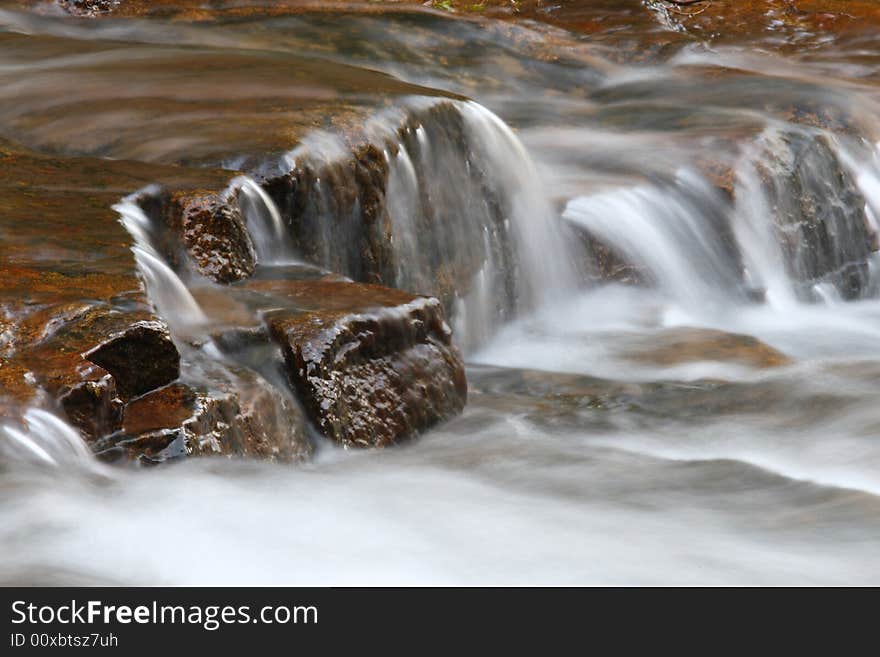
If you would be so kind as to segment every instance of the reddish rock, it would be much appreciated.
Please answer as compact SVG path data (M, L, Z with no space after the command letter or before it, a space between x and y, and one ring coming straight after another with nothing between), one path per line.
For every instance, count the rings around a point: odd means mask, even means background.
M461 411L466 401L467 387L461 355L451 342L451 332L445 322L439 301L370 285L349 283L304 281L286 285L287 297L304 307L318 307L322 310L277 311L266 317L270 333L283 349L289 376L311 419L326 436L347 447L387 446L405 439Z
M151 463L192 455L246 456L287 462L305 458L311 451L303 418L295 406L267 383L254 375L240 372L235 390L203 390L189 384L175 383L148 393L128 403L125 408L121 431L103 440L98 447L99 455L106 460L123 459Z
M146 394L132 401L126 405L122 425L123 432L129 435L137 435L180 425L194 414L196 406L196 393L189 387L178 383L169 385Z
M172 194L169 206L169 222L200 273L218 282L226 283L243 279L253 274L256 264L255 250L234 195L208 192L188 192L181 194Z

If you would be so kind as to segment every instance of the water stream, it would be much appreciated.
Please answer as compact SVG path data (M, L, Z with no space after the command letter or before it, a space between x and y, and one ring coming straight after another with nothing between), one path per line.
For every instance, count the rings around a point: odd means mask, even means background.
M865 44L834 43L806 57L753 52L748 43L709 48L688 42L645 64L610 62L613 34L596 41L539 24L481 28L432 15L249 18L196 24L142 20L84 23L1 10L0 77L16 76L18 102L0 102L0 130L34 148L95 154L165 166L170 162L231 167L269 151L273 167L332 161L340 149L331 129L311 127L296 149L252 142L271 111L250 100L271 95L287 64L325 62L347 86L336 98L362 97L373 84L405 85L394 110L373 114L368 131L387 136L388 206L394 233L394 285L416 291L432 279L437 260L467 252L478 262L469 290L453 299L453 328L468 361L469 401L463 415L396 449L353 453L322 445L309 464L290 466L202 458L143 473L94 465L58 419L36 410L0 429L4 456L0 513L0 582L231 584L880 584L880 262L871 249L880 215L880 117L874 60L861 56ZM172 269L152 245L150 221L130 199L116 206L132 241L151 301L180 337L234 321L222 306L203 309L195 299L216 284ZM331 269L345 246L336 231L320 235L308 254L287 240L279 208L250 177L233 181L261 267L295 265ZM179 120L157 127L141 105L168 76L145 73L138 90L130 71L219 48L233 65L224 88L229 135L203 120L217 101L209 78L197 87L185 66L174 81ZM401 136L398 113L435 104L413 92L419 86L467 95L477 102L455 100L470 158L444 139L448 125L425 123ZM105 130L83 132L39 93L46 81L78 90L80 103L97 101L118 88L140 98L103 115ZM323 219L336 212L330 180L310 210ZM619 39L648 38L661 29L651 18ZM296 82L279 95L311 94L327 106L321 91ZM509 222L499 227L490 203L501 199ZM443 230L424 233L425 212L435 213ZM200 358L224 362L220 351L203 346ZM29 49L13 49L25 34ZM121 40L138 43L122 53Z

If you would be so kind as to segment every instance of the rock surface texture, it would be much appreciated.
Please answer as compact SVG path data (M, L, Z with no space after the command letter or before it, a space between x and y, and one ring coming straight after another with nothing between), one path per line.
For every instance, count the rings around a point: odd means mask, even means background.
M304 419L295 404L250 373L229 373L223 382L207 385L189 375L166 323L155 315L146 297L130 247L132 241L110 206L149 179L172 182L182 190L217 184L224 179L209 170L188 170L84 158L72 160L35 154L0 141L0 226L4 242L0 291L0 407L6 420L13 421L31 404L55 409L79 430L91 447L106 458L154 462L190 454L253 455L281 460L299 459L311 452Z
M325 306L319 310L279 311L267 316L267 322L272 336L282 347L289 377L312 420L325 435L345 446L387 446L409 437L461 411L466 401L467 387L461 355L451 341L451 332L444 320L441 306L437 300L362 284L330 282L309 283L287 287L286 292L303 308ZM322 299L336 299L329 309Z

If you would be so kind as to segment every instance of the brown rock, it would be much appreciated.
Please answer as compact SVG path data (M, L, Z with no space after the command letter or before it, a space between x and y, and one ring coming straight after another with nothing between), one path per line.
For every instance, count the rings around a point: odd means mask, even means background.
M300 396L311 419L326 436L347 447L386 446L399 442L462 410L466 400L467 388L461 356L451 342L451 332L444 322L441 304L436 300L363 284L307 281L289 284L287 296L303 306L324 307L320 310L300 312L278 311L267 316L270 333L283 349L290 379Z
M123 405L117 394L115 380L108 374L97 380L89 380L76 384L60 396L59 400L70 422L91 439L114 432L121 426Z
M99 455L108 460L124 459L152 463L192 455L248 456L281 461L301 460L311 452L303 419L297 408L267 383L255 376L248 376L240 372L239 385L233 390L206 391L187 384L174 383L134 399L126 405L121 432L103 440L98 447Z
M158 321L140 321L131 326L123 332L113 335L104 343L84 354L85 358L108 371L115 379L121 396L126 399L140 395L165 385L177 379L180 373L180 356L166 327Z
M199 192L189 192L172 195L169 208L169 222L182 241L184 247L191 257L200 273L218 282L225 283L243 279L253 274L256 264L255 249L244 222L236 199L223 193Z
M123 432L129 435L139 435L166 428L178 426L194 414L196 406L196 393L189 387L178 383L174 384L153 391L133 400L126 405L122 425Z

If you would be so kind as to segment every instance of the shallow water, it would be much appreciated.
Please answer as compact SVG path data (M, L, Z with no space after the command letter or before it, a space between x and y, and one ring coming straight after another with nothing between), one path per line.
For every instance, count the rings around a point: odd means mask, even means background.
M277 466L224 460L193 461L142 473L107 469L92 464L59 468L12 458L1 474L0 545L3 547L2 582L230 584L880 584L880 300L873 260L858 294L846 301L847 287L836 277L796 281L797 267L808 266L775 240L770 214L829 177L808 181L808 173L835 166L851 184L818 189L847 227L855 188L869 208L866 217L880 217L876 53L871 42L819 44L806 55L751 52L748 43L709 48L676 36L663 55L650 57L645 64L608 60L615 44L652 40L660 29L652 20L592 38L534 24L463 25L439 17L302 16L187 24L154 21L85 23L5 12L1 75L18 77L17 101L0 104L3 133L32 147L148 161L231 166L263 151L284 153L290 140L267 144L256 137L270 114L249 103L255 98L305 98L310 111L341 97L359 109L375 101L375 95L409 96L422 86L469 95L515 127L536 169L525 179L509 151L493 160L500 178L541 193L518 200L522 212L549 212L562 232L584 228L614 245L637 266L648 287L602 282L589 274L579 286L569 272L526 276L554 287L500 329L487 318L468 345L470 401L463 415L400 448L355 454L323 445L307 466ZM183 103L173 131L144 118L177 58L223 55L233 66L220 91L211 77L174 100ZM95 121L92 132L53 114L50 101L64 77L54 71L85 69L67 79L76 88L78 74L95 81L76 102L105 102L122 88L130 105L124 113L125 132L111 129L119 124ZM787 183L783 145L824 135L830 144L797 187ZM569 243L531 251L517 261L533 271L575 259L586 271L594 264L568 231ZM700 160L720 160L733 171L733 206L707 177ZM221 97L234 99L223 119L238 128L226 133L204 120ZM173 326L188 318L177 301L153 301ZM301 80L332 64L325 95ZM758 166L771 169L777 183L772 194L754 182ZM254 223L273 230L275 220L269 207L254 211ZM297 84L285 85L287 70L307 60ZM822 123L846 128L827 133L808 116L823 112ZM834 248L845 254L850 237L841 227ZM121 42L142 44L118 57ZM28 38L29 50L5 42Z

